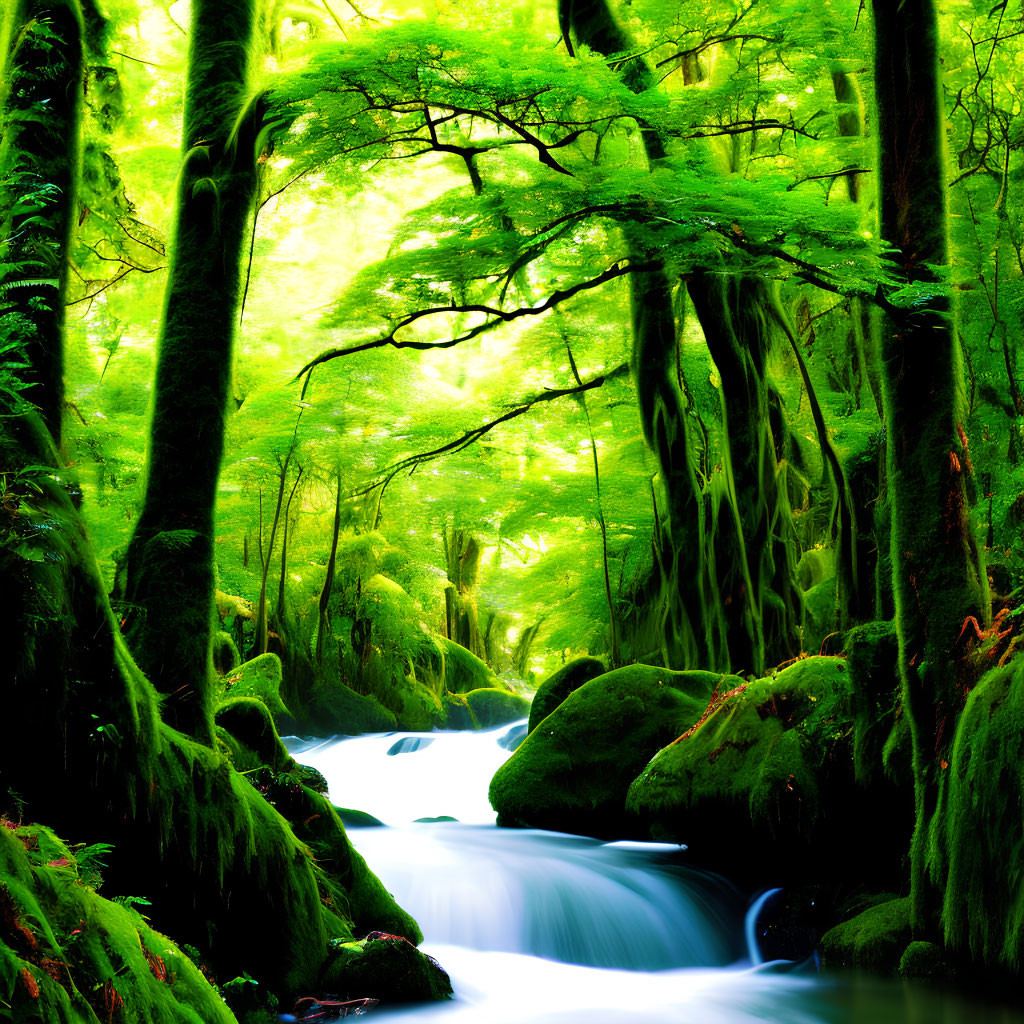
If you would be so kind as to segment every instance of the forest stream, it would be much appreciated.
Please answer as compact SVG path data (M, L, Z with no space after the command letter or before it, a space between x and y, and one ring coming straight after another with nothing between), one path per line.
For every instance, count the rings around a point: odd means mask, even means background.
M455 995L451 1002L372 1012L376 1017L461 1024L637 1022L641 1024L745 1024L762 1021L813 1024L1024 1024L1024 1014L935 988L863 975L818 972L814 958L803 964L762 963L757 943L759 898L742 894L724 879L686 866L684 848L659 843L607 842L552 832L497 828L487 797L488 782L526 730L523 723L480 732L391 733L325 740L288 739L290 753L326 776L333 801L375 816L383 826L349 827L350 838L398 901L416 917L426 938L422 947L450 973Z

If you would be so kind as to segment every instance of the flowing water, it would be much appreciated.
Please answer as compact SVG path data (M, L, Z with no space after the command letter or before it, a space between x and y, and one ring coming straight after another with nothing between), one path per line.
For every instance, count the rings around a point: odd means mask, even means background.
M350 839L401 905L417 919L426 939L422 945L450 974L456 997L449 1003L374 1011L372 1017L444 1024L607 1024L749 1024L766 1021L805 1024L1024 1024L1024 1013L977 1003L930 988L855 976L817 974L811 965L762 964L756 941L758 902L750 906L727 881L687 867L683 849L665 844L600 841L542 831L497 829L487 797L488 782L526 729L522 724L480 732L399 733L317 741L288 740L296 759L319 769L328 780L332 802L372 814L382 826L349 828Z

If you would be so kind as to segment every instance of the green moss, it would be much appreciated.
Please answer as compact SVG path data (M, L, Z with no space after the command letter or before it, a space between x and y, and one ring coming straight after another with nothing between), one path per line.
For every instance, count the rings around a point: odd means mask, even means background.
M889 900L878 904L826 932L821 941L821 951L825 963L830 966L860 967L880 972L894 972L900 963L901 956L911 938L911 903L909 898Z
M595 658L585 657L568 662L542 682L537 689L529 714L528 732L532 732L540 722L565 700L567 696L589 680L605 673L606 667L603 662Z
M229 697L252 697L261 700L274 715L289 714L288 710L280 696L282 681L282 667L280 659L276 654L268 653L259 656L243 664L225 676L221 684L223 688L218 698L218 703Z
M869 781L883 768L885 746L895 726L899 709L898 641L895 622L871 622L849 630L843 640L852 686L854 721L854 762L857 781ZM904 781L911 782L909 775Z
M315 857L325 907L350 924L351 928L340 934L364 933L376 929L402 936L414 944L422 941L422 934L415 920L397 905L391 895L368 867L364 859L350 844L338 813L326 798L302 786L293 808L295 834L308 844Z
M383 826L383 822L379 819L367 812L355 809L347 808L335 807L336 812L346 828L354 828L377 827Z
M477 728L477 723L469 707L466 694L452 694L445 694L444 703L446 714L446 728L456 730L469 730Z
M482 688L471 691L465 695L467 704L479 728L489 728L524 718L530 713L530 701L519 695L500 688Z
M315 731L322 734L339 733L346 735L360 735L366 733L394 731L398 726L395 714L384 707L375 697L358 693L341 683L325 683L317 686L309 698L306 713L303 717L303 725L315 724Z
M38 831L0 829L0 1018L19 1022L39 1019L49 1024L95 1024L113 1019L152 1024L231 1024L236 1019L200 971L172 941L151 928L135 910L102 898L81 881L81 866L67 849L55 866L46 866L50 852L38 845Z
M461 645L443 637L436 637L436 641L441 651L443 666L442 674L444 686L450 693L467 693L476 689L506 688L485 662Z
M240 666L241 660L237 646L230 634L222 630L215 633L212 642L212 659L215 672L219 675L225 675Z
M348 998L372 997L385 1003L423 1002L447 999L452 991L448 976L432 958L421 952L401 937L374 931L363 941L334 945L332 958L325 967L322 982L324 988Z
M1024 879L1019 868L1024 861L1024 814L1021 807L1024 788L1024 658L1019 657L1002 667L994 668L983 677L969 695L957 726L949 762L941 773L939 810L929 837L931 862L946 866L948 872L943 909L946 945L954 952L989 965L1019 972L1024 968Z
M806 652L820 652L827 637L836 631L838 620L837 611L836 578L832 576L816 584L804 594L804 603L805 611L802 646Z
M688 729L704 711L716 681L738 679L701 672L674 672L653 666L633 665L601 675L577 688L528 736L492 779L489 796L502 825L524 825L603 836L618 835L629 829L624 812L626 788L656 751Z
M921 981L935 982L948 981L954 977L955 972L953 967L949 962L942 947L934 943L925 941L915 941L908 945L899 962L899 974L905 978Z
M888 789L870 790L854 784L852 682L843 658L809 657L769 677L752 682L725 697L690 735L658 752L630 788L627 808L646 820L654 837L687 843L697 859L719 869L744 873L755 870L750 851L756 849L757 866L780 877L841 875L845 865L861 859L870 865L887 863L878 849L901 848L908 838L912 814ZM856 868L863 878L863 863Z
M835 575L835 554L832 548L815 547L804 551L796 566L797 577L802 590L807 591Z
M215 720L220 730L219 734L231 751L234 767L241 772L265 765L277 771L287 771L297 767L281 742L269 710L264 702L254 697L230 697L218 707Z

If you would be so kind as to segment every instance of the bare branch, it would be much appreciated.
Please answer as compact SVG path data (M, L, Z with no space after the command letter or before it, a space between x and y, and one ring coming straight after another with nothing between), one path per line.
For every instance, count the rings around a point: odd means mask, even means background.
M526 414L537 405L567 397L578 397L589 391L600 387L608 381L624 376L629 372L629 363L623 363L609 371L569 388L547 389L517 403L500 416L486 423L468 430L458 438L434 449L407 457L382 470L373 482L351 493L348 497L358 497L370 493L382 484L386 484L400 472L412 470L421 464L462 450L481 438L494 428Z
M389 346L400 349L428 350L449 348L474 338L501 325L523 317L540 315L581 292L593 289L629 273L650 271L659 265L652 261L632 264L618 261L596 277L554 292L539 306L520 307L507 311L494 307L480 304L450 305L420 310L403 316L387 335L350 347L327 350L303 366L295 375L294 381L311 372L315 367L331 360L360 352ZM484 322L473 327L458 336L442 342L401 341L396 337L399 331L426 317L454 313L481 313L488 317Z

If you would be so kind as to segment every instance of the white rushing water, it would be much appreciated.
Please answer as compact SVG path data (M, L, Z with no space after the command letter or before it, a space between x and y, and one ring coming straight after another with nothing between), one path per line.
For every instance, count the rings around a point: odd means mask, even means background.
M443 1024L751 1024L1024 1024L1022 1016L957 1000L933 990L860 979L838 981L768 965L752 967L756 915L726 881L685 867L681 848L657 843L611 843L542 831L498 829L486 795L490 779L526 728L523 723L482 732L397 733L320 741L287 740L294 757L325 775L334 804L372 814L386 825L348 829L351 840L399 903L417 919L425 937L422 949L436 958L450 975L456 996L450 1002L373 1010L373 1017Z

